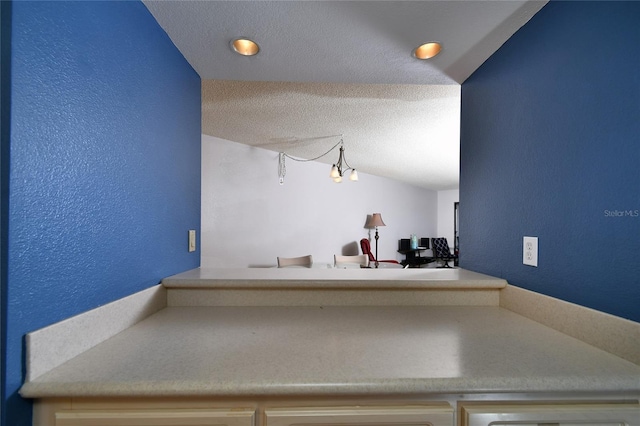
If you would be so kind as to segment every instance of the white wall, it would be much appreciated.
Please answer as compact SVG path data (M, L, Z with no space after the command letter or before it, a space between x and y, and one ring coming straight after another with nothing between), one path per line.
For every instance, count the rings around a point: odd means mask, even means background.
M453 251L454 245L454 203L459 201L459 189L449 190L438 191L437 196L437 234L433 237L446 237L448 241L451 250Z
M287 160L285 183L281 186L278 181L278 153L204 135L202 139L202 180L201 267L250 267L275 266L277 256L291 257L312 254L315 262L332 263L334 254L360 254L359 239L369 237L369 232L364 226L368 213L380 212L387 226L379 228L379 258L403 260L404 256L397 253L398 240L414 233L421 237L433 237L437 230L437 192L359 172L359 182L344 181L336 185L329 177L329 165L316 162L303 163Z

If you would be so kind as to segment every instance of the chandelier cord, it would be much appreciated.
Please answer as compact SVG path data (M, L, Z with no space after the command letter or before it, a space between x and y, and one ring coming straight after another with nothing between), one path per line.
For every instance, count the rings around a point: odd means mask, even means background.
M324 153L314 158L308 159L297 158L290 155L284 152L281 152L280 155L291 159L295 161L303 162L314 161L322 157L327 155L337 147L342 144L343 144L343 140L341 137L341 140L328 150Z
M279 156L278 170L279 182L282 186L284 182L284 178L286 174L285 153L280 151Z

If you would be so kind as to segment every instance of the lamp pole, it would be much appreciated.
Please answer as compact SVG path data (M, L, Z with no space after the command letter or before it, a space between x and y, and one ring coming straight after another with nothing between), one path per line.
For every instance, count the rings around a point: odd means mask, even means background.
M378 241L379 237L378 232L378 228L376 225L375 230L375 257L376 259L375 264L375 268L378 268L379 264L378 259Z

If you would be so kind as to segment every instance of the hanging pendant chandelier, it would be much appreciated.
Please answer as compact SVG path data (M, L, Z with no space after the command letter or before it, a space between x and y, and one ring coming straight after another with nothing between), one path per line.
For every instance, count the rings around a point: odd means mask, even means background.
M343 174L349 170L351 170L349 176L349 180L354 181L358 181L358 176L357 171L349 166L347 162L345 157L344 150L343 141L341 140L338 163L333 164L330 172L330 176L334 182L338 183L342 182Z
M336 183L341 183L345 174L350 171L349 176L349 180L354 181L358 181L358 174L355 168L351 167L346 160L343 135L340 135L340 141L326 152L312 159L302 159L293 157L283 152L279 152L279 181L281 185L284 183L284 177L286 174L285 158L289 158L293 160L302 162L313 161L323 157L331 153L335 148L339 147L339 157L336 163L332 165L329 176Z

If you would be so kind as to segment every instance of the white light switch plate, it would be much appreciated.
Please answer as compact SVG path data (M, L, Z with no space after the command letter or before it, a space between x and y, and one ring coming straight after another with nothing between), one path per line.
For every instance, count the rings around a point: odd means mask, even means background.
M523 239L523 264L536 267L538 266L538 238L525 236Z
M196 249L196 231L194 230L189 230L188 235L189 235L188 244L188 251L193 253Z

